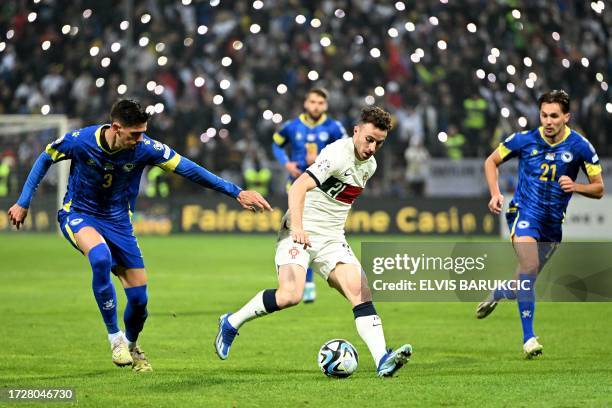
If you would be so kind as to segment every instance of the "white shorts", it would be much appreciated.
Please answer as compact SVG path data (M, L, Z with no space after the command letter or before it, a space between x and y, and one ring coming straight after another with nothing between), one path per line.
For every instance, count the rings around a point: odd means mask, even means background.
M361 269L360 263L355 256L350 246L343 237L328 237L315 234L309 235L312 246L305 250L302 245L294 243L287 228L280 228L276 249L275 262L278 270L279 266L290 264L297 264L306 269L310 267L327 280L330 274L335 268L338 263L355 264Z

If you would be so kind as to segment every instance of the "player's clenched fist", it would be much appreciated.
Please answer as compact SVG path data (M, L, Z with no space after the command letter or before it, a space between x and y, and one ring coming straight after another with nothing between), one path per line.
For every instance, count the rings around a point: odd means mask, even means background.
M564 175L560 177L558 181L560 186L564 192L569 193L571 193L576 191L574 181L568 176Z
M240 192L236 198L240 205L245 209L256 211L263 211L265 210L272 211L270 204L265 200L261 194L255 191L245 190Z
M22 207L15 203L8 211L8 215L10 220L14 226L18 229L23 224L28 212L28 209Z
M502 194L493 195L488 205L490 211L495 214L500 214L503 206L504 198Z

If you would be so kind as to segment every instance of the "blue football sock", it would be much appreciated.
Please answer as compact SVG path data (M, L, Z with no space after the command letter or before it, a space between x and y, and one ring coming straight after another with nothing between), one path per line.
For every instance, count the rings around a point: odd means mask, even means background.
M117 322L117 312L116 314L117 300L115 290L111 280L111 273L112 259L110 251L106 243L102 243L89 250L88 257L93 272L92 285L94 296L109 334L113 334L119 332L119 328Z
M528 274L520 274L519 277L520 286L517 292L517 299L521 320L523 332L523 343L535 336L533 329L533 323L535 308L535 286L536 276Z
M306 278L306 282L313 282L314 278L313 272L312 268L308 268L307 271Z
M504 299L511 299L509 300L516 299L516 296L517 298L516 292L508 288L498 288L493 291L493 298L496 302L497 301Z
M148 300L147 289L147 285L143 285L137 287L125 288L125 292L128 300L124 314L125 332L126 338L131 342L136 342L138 337L144 326L145 321L148 315L147 308L146 308Z

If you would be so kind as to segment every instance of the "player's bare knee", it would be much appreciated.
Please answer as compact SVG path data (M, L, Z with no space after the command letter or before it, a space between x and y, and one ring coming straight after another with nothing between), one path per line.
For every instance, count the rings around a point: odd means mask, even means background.
M527 262L521 262L520 265L520 274L537 275L537 274L540 269L539 262L537 261L529 261Z
M281 309L294 306L300 303L302 298L302 293L294 288L289 289L278 289L276 293L276 300L278 305Z

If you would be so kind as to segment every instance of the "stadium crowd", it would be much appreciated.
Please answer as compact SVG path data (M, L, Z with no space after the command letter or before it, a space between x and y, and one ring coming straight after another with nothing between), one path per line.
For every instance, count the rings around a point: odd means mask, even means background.
M120 96L135 97L155 113L148 133L223 176L239 183L245 166L272 167L270 147L274 130L301 111L304 94L311 86L324 86L329 92L330 113L350 130L362 105L379 104L393 111L395 124L380 172L387 182L375 182L374 194L398 187L392 180L403 180L408 158L448 157L457 161L465 157L484 157L504 135L538 125L537 95L547 90L563 88L572 95L572 126L580 130L596 145L601 156L612 155L612 144L606 143L606 130L612 127L612 106L607 85L612 74L612 14L603 2L560 0L511 0L417 1L377 2L372 0L284 1L133 0L131 18L127 18L126 1L82 0L19 0L0 3L0 114L61 113L79 119L82 125L105 121L109 107ZM3 139L4 155L11 154L29 167L43 146L42 136L32 136L27 143L17 138L11 148Z

